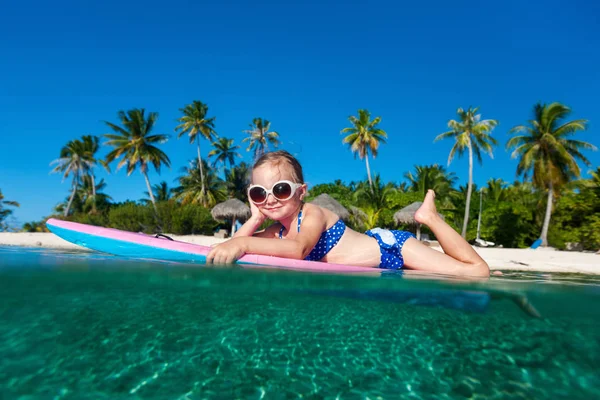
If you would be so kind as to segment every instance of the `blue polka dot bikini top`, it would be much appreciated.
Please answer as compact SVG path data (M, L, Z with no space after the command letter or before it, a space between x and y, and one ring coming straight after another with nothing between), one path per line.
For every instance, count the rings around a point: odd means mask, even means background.
M309 261L319 261L334 247L335 247L343 235L346 227L345 223L340 219L332 226L321 234L319 240L313 249L305 259ZM300 230L303 210L301 209L298 215L298 233ZM286 227L282 226L279 232L279 238L282 239L282 234Z

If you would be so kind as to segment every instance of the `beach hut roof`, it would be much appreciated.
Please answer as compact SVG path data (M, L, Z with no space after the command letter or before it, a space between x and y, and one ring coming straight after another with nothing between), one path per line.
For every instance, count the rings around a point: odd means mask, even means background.
M360 221L365 221L368 219L368 215L361 209L357 207L353 206L350 206L349 209L351 215L352 215Z
M211 214L214 219L219 221L231 219L236 219L245 220L251 216L251 211L249 207L243 202L238 199L233 198L226 201L218 204L211 209Z
M327 194L323 193L313 199L310 203L314 204L327 209L333 212L339 216L343 220L347 220L350 214L348 210L344 207L336 200Z
M420 207L424 203L420 202L415 202L398 211L393 215L394 219L397 223L408 224L415 224L416 222L414 217L416 212Z

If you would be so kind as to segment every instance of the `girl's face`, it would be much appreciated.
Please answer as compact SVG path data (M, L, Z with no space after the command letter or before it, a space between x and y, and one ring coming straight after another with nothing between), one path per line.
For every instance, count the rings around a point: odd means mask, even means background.
M290 199L281 201L276 198L271 194L268 194L267 199L264 203L256 205L262 213L270 219L277 221L288 217L297 211L306 193L306 184L298 188ZM254 169L252 173L252 184L260 185L270 191L277 182L284 180L295 182L292 172L292 167L285 163L280 163L277 165L270 163L266 163Z

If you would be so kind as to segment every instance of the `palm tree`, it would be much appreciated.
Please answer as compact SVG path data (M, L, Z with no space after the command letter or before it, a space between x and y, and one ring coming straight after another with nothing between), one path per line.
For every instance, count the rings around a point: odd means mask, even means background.
M51 173L63 173L63 181L71 175L73 176L72 183L72 191L66 207L63 212L64 217L68 216L73 200L77 191L78 184L80 180L81 175L89 169L85 159L89 153L87 147L88 143L84 143L83 141L77 139L68 142L60 151L60 157L49 164L51 165L56 164Z
M203 181L196 164L198 160L194 160L189 166L181 169L186 174L178 178L180 185L173 190L176 199L179 200L184 204L199 204L205 207L211 207L222 201L227 200L227 193L224 181L218 178L216 174L208 168L207 164L203 165L207 172L204 176ZM202 162L207 163L204 159Z
M513 149L512 158L519 158L517 169L517 176L523 176L524 180L531 178L533 185L540 190L547 191L547 199L546 210L541 234L542 246L548 246L547 237L548 229L551 217L554 193L571 180L580 176L581 172L577 159L589 166L589 161L581 152L581 150L596 150L596 147L589 143L568 138L579 131L586 130L587 120L581 119L565 122L565 120L571 112L570 108L562 104L556 102L548 105L539 103L534 106L534 118L526 125L519 125L509 130L509 134L524 133L519 136L514 136L507 142L507 149Z
M477 114L479 107L474 108L470 107L466 111L461 108L457 110L459 121L451 120L447 123L450 130L437 136L434 141L450 138L454 139L455 141L448 158L448 164L449 166L456 152L461 157L467 149L469 156L469 171L468 186L462 232L463 239L466 237L473 180L473 153L481 165L482 161L481 152L483 151L493 158L492 146L497 144L496 139L491 136L491 132L498 123L496 120L482 120L480 114Z
M168 135L160 134L151 134L159 114L151 111L146 117L145 109L133 109L126 112L120 110L118 116L122 126L105 121L105 123L116 133L103 135L109 140L105 143L114 148L106 157L106 162L110 163L116 159L121 158L117 166L117 170L126 165L128 177L138 166L144 178L154 209L158 213L155 200L151 190L151 185L148 176L148 165L152 164L156 171L160 173L160 168L163 163L170 168L170 161L167 155L155 145L165 143L168 139Z
M487 188L482 188L486 193L487 198L494 201L496 203L506 200L508 195L507 183L500 179L489 179L487 183Z
M595 187L600 187L600 167L597 167L595 171L590 171L591 179Z
M387 137L387 133L376 126L381 122L381 117L375 117L372 121L370 118L370 111L363 109L358 109L358 118L351 116L348 118L353 126L345 128L340 132L347 135L342 142L348 144L353 154L358 155L361 160L365 158L368 179L371 189L373 185L370 170L368 156L370 151L374 159L377 156L380 143L384 143Z
M107 207L112 199L110 196L102 192L107 185L102 178L97 184L93 175L85 175L81 177L81 183L77 191L76 199L78 199L79 209L78 211L87 212L91 208L92 213L96 213L98 204L102 207ZM77 206L73 208L77 211Z
M280 134L274 131L269 131L271 123L267 120L260 118L254 118L249 130L242 131L249 136L242 140L242 142L248 142L249 145L246 151L254 150L254 159L255 161L268 151L268 145L270 144L276 147L280 144L278 139Z
M95 175L94 170L95 166L99 163L108 171L110 171L108 164L102 160L97 159L96 155L100 147L98 136L84 135L81 140L77 139L69 142L61 149L60 158L51 162L51 164L58 164L51 172L63 172L63 178L67 178L71 174L73 175L72 192L71 197L66 206L61 208L64 213L64 217L68 215L79 183L84 176L89 176L91 179L91 187L93 192L91 198L93 212L96 211Z
M530 182L523 182L516 180L513 184L507 187L506 201L520 204L526 208L534 211L532 214L535 218L536 223L539 222L540 227L542 224L543 217L538 218L539 210L543 208L544 204L545 196L541 191L535 189L534 185Z
M228 162L231 168L235 165L235 157L241 157L241 155L235 150L241 147L233 145L234 139L220 138L218 140L212 143L214 149L209 152L208 158L215 157L212 163L212 166L215 167L217 163L221 163L225 167Z
M411 192L418 193L420 198L424 198L428 190L431 189L435 191L437 198L441 201L448 201L454 185L457 179L454 173L446 171L445 167L436 164L431 165L415 165L415 173L409 172L405 174L405 177L408 181L408 187Z
M96 136L86 135L82 137L82 140L86 154L83 165L85 174L91 178L92 198L92 212L96 212L97 205L96 196L96 190L97 186L105 187L105 184L96 185L95 180L95 174L93 170L97 163L101 164L109 173L110 171L109 165L103 160L95 158L100 146L99 141L101 140ZM103 201L107 200L106 195L104 195Z
M234 197L242 201L247 202L247 189L250 183L250 166L244 162L242 162L236 166L231 169L225 171L226 182L229 192L229 197Z
M203 137L212 142L213 138L217 136L214 126L215 117L207 118L208 106L200 101L195 100L192 104L188 104L184 108L179 110L184 114L181 118L177 119L180 124L175 128L175 131L179 131L178 138L179 138L184 134L188 134L190 140L190 144L193 144L195 140L197 144L198 167L200 170L201 181L204 182L204 177L203 166L200 147L200 138Z
M167 201L171 199L174 189L168 187L167 181L163 181L158 184L153 185L152 188L153 196L157 202ZM145 198L140 201L146 205L152 201L149 199ZM143 193L147 196L149 196L149 193L147 191Z
M92 187L92 183L93 177L89 175L81 175L78 182L75 196L71 199L71 195L67 196L63 202L57 204L54 208L54 212L59 213L64 213L71 200L69 211L73 214L80 213L88 213L92 214L96 213L98 208L107 209L111 204L112 197L102 192L107 185L102 178L99 182L94 181L94 187Z
M369 207L369 206L375 210L380 210L386 207L388 203L389 196L393 193L397 192L397 190L391 182L385 185L381 182L380 175L376 173L374 180L373 185L367 187L366 184L360 185L354 193L354 200L360 200Z
M15 211L4 207L7 206L16 207L20 207L20 205L17 201L4 200L4 196L1 189L0 190L0 230L5 230L6 228L4 221Z
M588 181L588 185L586 186L596 189L600 189L600 167L597 167L595 171L589 171L589 172L591 176L589 180Z

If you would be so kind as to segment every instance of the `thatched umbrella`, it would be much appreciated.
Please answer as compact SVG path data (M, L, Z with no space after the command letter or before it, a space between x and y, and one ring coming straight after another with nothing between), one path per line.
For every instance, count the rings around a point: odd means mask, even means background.
M416 225L416 235L418 240L420 240L421 233L420 230L420 225L415 219L415 215L416 211L420 208L423 202L415 202L405 207L398 211L394 215L394 220L398 223ZM443 218L439 213L439 215Z
M211 209L211 214L214 219L218 221L231 219L232 223L231 236L235 233L235 222L237 218L242 220L247 219L251 216L251 211L249 207L243 202L238 199L233 198L226 201L218 204Z
M365 224L368 219L368 215L361 209L357 207L353 206L350 206L349 211L351 216L353 216L355 221L360 225Z
M314 204L327 209L333 212L339 216L343 220L347 220L350 215L349 211L344 207L336 200L327 194L323 193L312 200L310 203Z

